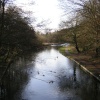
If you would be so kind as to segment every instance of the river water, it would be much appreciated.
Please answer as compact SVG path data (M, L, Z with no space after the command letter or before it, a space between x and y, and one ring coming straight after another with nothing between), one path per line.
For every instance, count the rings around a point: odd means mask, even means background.
M40 52L31 54L25 55L17 60L16 61L11 67L8 71L6 76L3 82L3 89L0 95L1 100L100 100L100 83L96 80L90 75L83 71L77 64L61 54L60 52L52 47L53 48L48 48Z

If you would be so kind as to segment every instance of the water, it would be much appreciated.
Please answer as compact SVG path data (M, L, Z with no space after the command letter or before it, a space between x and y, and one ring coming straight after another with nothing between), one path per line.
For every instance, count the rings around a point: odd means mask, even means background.
M97 81L91 76L85 72L81 70L81 68L75 63L64 56L55 49L54 48L50 48L40 52L27 55L24 56L17 60L8 71L8 72L3 83L3 90L1 94L2 96L1 100L100 100L100 83Z

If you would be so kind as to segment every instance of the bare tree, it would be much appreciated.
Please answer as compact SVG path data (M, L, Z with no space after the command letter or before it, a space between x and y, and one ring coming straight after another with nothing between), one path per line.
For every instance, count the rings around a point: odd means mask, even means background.
M100 55L99 51L100 53L100 0L77 0L79 1L73 0L67 0L69 1L74 5L73 8L74 13L79 13L81 18L81 21L79 26L78 24L79 28L81 26L80 30L83 35L84 36L81 36L80 40L82 40L85 44L86 42L86 46L84 47L91 48L92 48L93 51L95 51L95 55L98 57ZM66 5L64 9L68 10L67 9L67 7L66 7L67 5ZM77 6L79 7L75 7L75 5ZM85 35L85 39L83 39L84 37Z
M1 30L0 35L0 48L1 46L2 36L4 29L3 31L4 27L4 20L5 8L5 4L9 1L7 0L0 0L0 8L1 20L1 28L0 32Z
M87 23L87 27L89 27L88 30L89 34L91 29L91 34L90 34L92 37L92 41L94 42L92 46L93 46L94 49L95 47L95 54L98 58L99 54L100 46L100 33L99 35L100 31L100 1L98 0L89 0L86 2L84 2L83 9L80 10L80 13L83 18L83 21L87 21L88 25Z

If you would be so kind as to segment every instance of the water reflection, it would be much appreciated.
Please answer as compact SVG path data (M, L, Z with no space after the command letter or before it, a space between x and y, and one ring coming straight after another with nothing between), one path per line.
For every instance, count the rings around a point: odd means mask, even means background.
M56 50L54 48L50 48L43 51L36 53L26 55L18 59L12 66L9 70L3 82L3 91L0 91L0 97L2 97L1 100L100 100L100 83L80 69L80 67L75 63L67 58L61 54Z
M29 72L31 71L31 67L33 68L34 63L33 65L32 60L36 59L35 58L35 54L32 54L32 56L28 55L23 56L17 60L16 61L10 68L7 72L7 73L2 83L0 94L0 100L20 100L21 98L21 92L25 85L28 83L29 79ZM0 69L1 72L5 71L3 70L5 69ZM1 77L3 73L0 73L0 75Z

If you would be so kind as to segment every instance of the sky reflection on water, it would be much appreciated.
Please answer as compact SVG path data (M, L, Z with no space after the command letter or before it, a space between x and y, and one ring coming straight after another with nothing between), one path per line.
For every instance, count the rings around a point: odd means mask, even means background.
M100 100L100 83L98 82L88 74L87 75L84 71L80 70L80 67L75 63L64 56L58 51L53 48L49 49L47 49L38 53L26 56L21 58L13 65L9 71L7 78L5 78L5 82L4 82L6 93L5 99L2 100Z

